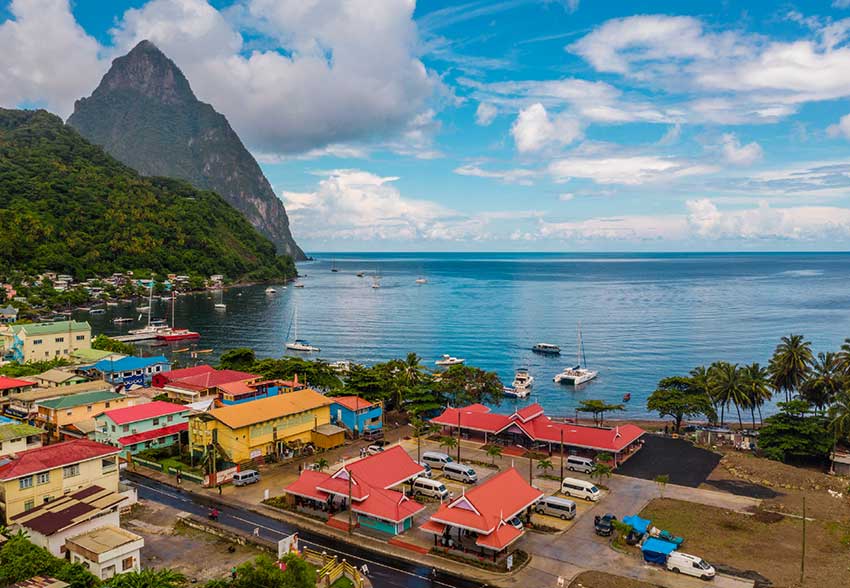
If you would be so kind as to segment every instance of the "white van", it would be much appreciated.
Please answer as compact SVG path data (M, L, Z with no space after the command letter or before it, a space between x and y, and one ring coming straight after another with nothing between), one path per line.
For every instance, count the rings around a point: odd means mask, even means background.
M569 456L565 463L569 471L576 471L588 474L592 472L594 467L594 462L592 459L576 456Z
M255 470L246 470L239 472L235 473L232 480L234 486L242 486L254 483L259 482L260 478L260 474Z
M428 497L444 499L449 497L449 493L445 486L442 482L423 477L417 477L414 481L412 486L414 494L421 494Z
M703 580L710 580L714 578L716 573L715 568L700 558L696 556L676 551L672 551L668 557L666 565L668 570L675 572L698 577Z
M466 483L475 484L478 479L476 471L468 465L456 462L452 462L443 465L443 474L446 478Z
M588 501L598 501L601 496L600 490L590 482L574 478L564 478L562 482L561 491L564 494L573 497L582 498Z
M452 458L447 454L439 452L433 452L429 451L422 454L422 461L434 469L442 469L447 464L453 462Z
M573 519L576 515L576 506L573 501L553 496L544 496L535 504L534 508L537 513L561 518L563 520Z

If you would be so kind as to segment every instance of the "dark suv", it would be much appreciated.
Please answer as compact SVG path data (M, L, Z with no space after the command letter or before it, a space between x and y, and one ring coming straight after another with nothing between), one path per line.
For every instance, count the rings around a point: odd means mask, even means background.
M617 520L616 516L610 513L600 516L598 515L594 517L594 527L596 534L604 537L610 536L613 532L613 521Z

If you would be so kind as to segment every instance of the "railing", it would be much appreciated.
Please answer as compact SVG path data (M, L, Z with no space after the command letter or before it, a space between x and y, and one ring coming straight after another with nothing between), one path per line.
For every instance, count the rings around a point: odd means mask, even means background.
M319 552L306 548L301 552L305 559L318 567L317 575L318 579L317 586L328 588L341 577L345 576L354 584L355 588L363 588L364 584L364 580L360 571L354 566L350 564L344 559L340 561L336 556L330 556L324 552Z

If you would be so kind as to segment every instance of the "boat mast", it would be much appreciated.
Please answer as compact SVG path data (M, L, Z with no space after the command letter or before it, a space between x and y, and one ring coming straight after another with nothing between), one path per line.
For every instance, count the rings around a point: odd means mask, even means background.
M578 345L577 346L577 364L580 368L582 364L581 360L582 358L582 344L581 325L580 320L578 324L577 341Z
M149 286L148 314L148 326L150 326L151 320L151 315L152 307L151 309L152 301L152 295L154 280L154 275L156 274L151 274Z
M176 294L172 285L172 319L172 323L171 325L172 331L175 327L175 318L176 298Z

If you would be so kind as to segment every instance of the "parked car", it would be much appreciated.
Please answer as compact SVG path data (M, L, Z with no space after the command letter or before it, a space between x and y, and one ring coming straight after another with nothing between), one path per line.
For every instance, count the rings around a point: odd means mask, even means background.
M613 522L617 520L616 516L610 513L608 513L602 516L596 515L594 518L594 529L597 535L608 537L612 534L614 529Z
M522 520L517 516L516 516L507 521L507 522L519 530L522 531L524 527Z
M384 451L384 445L372 444L367 447L366 451L368 455L375 455Z
M433 477L433 473L432 469L429 464L424 462L425 461L421 461L417 463L424 468L424 472L420 475L423 477L431 478Z
M428 497L441 499L449 498L450 494L443 483L437 480L433 480L429 478L422 477L418 477L413 481L412 489L414 496L417 494L421 494Z
M667 569L674 572L698 577L703 580L710 580L714 578L716 574L715 568L700 558L696 556L676 551L672 551L668 557L666 564Z

